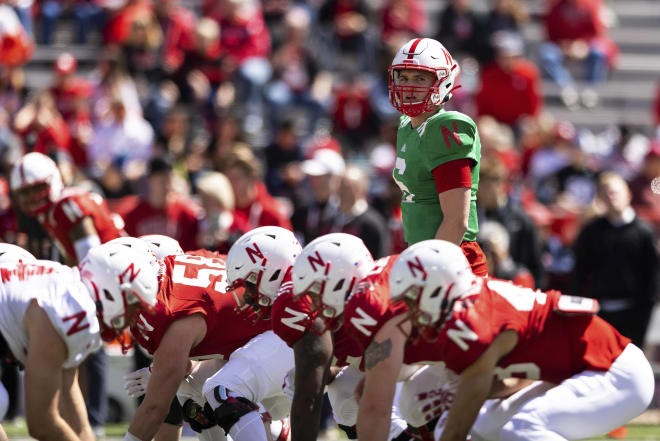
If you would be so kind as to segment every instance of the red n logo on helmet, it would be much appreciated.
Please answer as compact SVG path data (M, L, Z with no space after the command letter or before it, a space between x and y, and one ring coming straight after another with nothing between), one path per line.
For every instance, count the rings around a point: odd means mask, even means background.
M128 274L130 271L130 275L128 278L130 283L131 282L136 278L141 270L141 269L136 270L135 272L134 263L131 263L124 271L123 273L119 275L119 279L120 283L124 283L124 276Z
M417 277L417 270L421 274L422 280L425 281L427 277L427 273L421 262L418 257L415 257L414 260L409 260L407 261L408 267L413 277Z
M265 261L265 257L256 243L253 243L254 248L246 247L245 250L253 264L256 264L257 260L257 258L263 260L261 261Z
M318 251L315 252L316 258L312 255L308 256L308 260L314 272L316 272L317 271L316 266L317 264L322 268L326 266L325 262L323 260Z

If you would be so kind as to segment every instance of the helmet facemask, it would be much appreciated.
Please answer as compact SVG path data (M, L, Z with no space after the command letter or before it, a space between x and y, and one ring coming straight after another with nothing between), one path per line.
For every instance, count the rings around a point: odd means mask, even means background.
M247 319L262 320L270 320L270 312L272 305L272 301L270 297L260 291L261 281L265 271L261 270L247 274L245 279L238 279L230 283L229 288L233 291L237 303L236 312ZM242 300L234 293L243 289Z
M26 214L30 216L34 216L47 211L52 207L50 184L44 181L28 185L23 186L15 191L16 199L21 210Z
M326 280L313 282L307 291L312 301L312 316L321 318L324 326L319 330L312 328L314 332L321 335L327 331L335 332L343 325L343 301L340 309L323 301L323 294L327 286ZM341 296L345 301L351 293L356 282L356 278L352 278L348 284L346 279L341 279L335 286L333 291L341 291L345 292ZM329 294L330 298L337 297L337 293Z
M441 87L450 77L450 71L446 68L430 68L419 66L412 66L400 65L390 67L388 84L390 101L397 110L406 115L412 117L418 116L425 112L430 112L436 110L451 97L450 93L444 94L444 99L441 101L442 94ZM400 76L401 70L430 72L434 75L432 84L428 86L404 85L400 84ZM418 96L423 94L423 99L416 99Z
M129 327L136 325L139 318L140 313L145 312L151 314L155 314L155 308L151 305L141 299L138 293L134 290L130 288L121 290L122 300L124 306L123 313L119 314L114 317L105 318L103 312L103 304L99 295L112 296L108 290L104 289L102 295L93 280L84 280L93 288L98 317L101 327L101 337L105 342L117 341L120 345L123 354L125 354L134 346L134 342L128 330Z

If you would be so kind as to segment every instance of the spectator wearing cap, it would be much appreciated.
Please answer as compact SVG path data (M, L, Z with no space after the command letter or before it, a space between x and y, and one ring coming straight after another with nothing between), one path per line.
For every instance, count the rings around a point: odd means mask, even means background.
M369 205L367 198L369 187L369 178L359 167L349 166L345 170L341 180L339 191L340 200L339 211L333 225L332 232L341 232L354 235L361 238L375 259L391 254L389 233L386 221L378 212Z
M157 157L149 161L147 183L144 194L137 198L129 197L117 210L126 223L125 230L131 236L137 237L147 234L162 234L176 239L185 251L198 248L197 241L199 226L199 210L191 200L184 196L176 193L173 188L174 179L171 160L167 157Z
M268 193L265 185L261 179L261 163L255 156L248 146L233 150L227 159L227 164L224 171L232 186L235 198L235 215L241 217L246 221L249 229L265 226L278 226L291 230L291 225L284 207Z
M603 214L585 225L574 244L575 264L573 271L573 292L579 292L586 296L598 299L600 304L600 316L640 347L642 347L653 307L657 299L660 270L660 259L656 245L656 239L650 227L636 216L635 211L630 204L631 194L628 186L622 177L612 172L605 172L598 178L598 198L603 208Z
M499 31L494 34L492 38L495 55L494 61L484 68L481 75L481 85L476 97L478 115L490 115L500 122L515 128L521 119L527 116L536 116L542 108L542 95L540 90L541 80L539 72L533 63L523 58L523 42L521 37L517 34L505 31Z
M330 232L339 213L340 198L338 194L342 176L345 169L345 162L341 154L334 150L327 148L322 148L314 151L313 157L303 162L302 170L309 181L311 192L306 194L307 198L295 209L291 219L294 231L299 237L303 243L308 243L317 237Z
M519 204L509 197L506 169L497 156L483 158L480 170L480 186L477 198L478 217L480 224L490 221L498 222L504 227L508 235L508 253L514 262L527 268L533 276L537 287L542 288L544 284L544 270L542 260L542 247L539 235L535 225Z
M243 217L234 215L235 199L231 184L224 174L217 172L206 172L196 182L196 186L203 212L203 216L200 222L200 229L197 245L205 249L217 251L221 253L226 254L235 241L243 234L250 230Z
M59 111L67 125L71 135L71 152L75 163L80 166L85 166L87 161L86 151L92 137L91 112L89 101L92 91L91 83L76 74L77 66L77 60L71 53L63 52L57 58L55 64L55 73L52 85L49 90Z

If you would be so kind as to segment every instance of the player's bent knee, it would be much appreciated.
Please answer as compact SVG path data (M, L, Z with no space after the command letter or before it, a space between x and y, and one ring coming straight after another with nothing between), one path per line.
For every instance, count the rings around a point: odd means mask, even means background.
M219 403L213 412L216 423L228 434L230 430L239 420L242 416L254 411L258 412L258 406L250 400L242 397L228 396L226 389L221 386L217 386L213 390L213 397L209 400L207 395L207 400L211 403Z
M189 399L184 402L182 406L183 420L189 423L190 426L195 432L200 433L201 431L215 426L216 422L213 410L208 403L203 406L200 405L192 399Z

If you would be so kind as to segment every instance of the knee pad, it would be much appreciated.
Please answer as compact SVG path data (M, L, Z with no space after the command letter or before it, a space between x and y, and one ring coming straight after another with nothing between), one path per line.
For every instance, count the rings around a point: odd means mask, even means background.
M348 439L353 440L357 439L357 432L356 427L355 425L351 426L341 425L343 424L337 424L340 429L345 433Z
M214 411L215 422L228 434L231 428L242 416L259 409L257 405L246 398L229 396L220 393L221 386L217 386L214 390L214 396L216 400L220 405Z
M189 423L191 428L196 432L199 433L203 430L213 427L216 423L213 411L207 403L202 407L192 399L188 399L182 406L183 420Z

